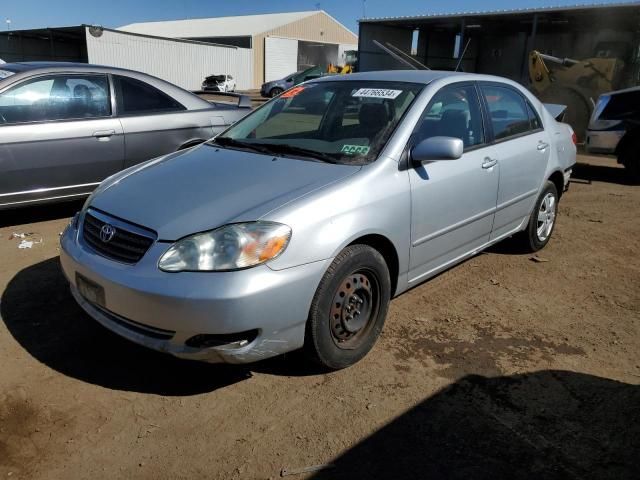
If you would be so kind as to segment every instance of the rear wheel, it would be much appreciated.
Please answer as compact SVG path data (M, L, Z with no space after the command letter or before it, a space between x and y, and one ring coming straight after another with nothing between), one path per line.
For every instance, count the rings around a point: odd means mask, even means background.
M543 190L537 200L526 230L520 234L520 240L527 251L534 252L544 248L549 241L555 225L559 197L557 189L553 182L547 181Z
M283 92L283 89L278 87L275 87L271 89L269 93L270 97L275 97L279 95Z
M391 293L389 273L385 260L377 250L365 245L352 245L343 250L334 260L321 280L312 303L306 329L305 352L312 360L329 369L341 369L356 363L370 351L382 330L388 309Z

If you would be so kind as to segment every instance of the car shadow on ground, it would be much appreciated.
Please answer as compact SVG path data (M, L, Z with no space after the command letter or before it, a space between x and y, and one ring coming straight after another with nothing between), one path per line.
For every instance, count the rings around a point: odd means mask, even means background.
M630 180L627 169L617 165L615 159L611 159L611 166L587 164L578 162L573 168L571 177L574 182L579 183L589 183L594 181L624 185L631 185L635 184Z
M58 258L53 258L25 268L12 278L2 295L0 314L8 330L18 343L35 358L60 373L94 384L113 389L165 395L191 395L213 391L249 378L253 371L288 376L300 376L320 373L307 363L297 360L291 361L298 353L261 362L250 366L216 365L183 360L136 345L112 333L90 318L76 303L70 293L68 284L62 273Z
M30 207L25 207L2 211L0 211L0 228L10 226L28 224L39 222L73 217L73 215L81 209L85 200L83 200L65 202L48 205L41 205Z
M465 377L430 397L351 448L332 462L333 467L316 473L313 479L462 479L487 480L552 479L637 479L640 471L640 387L594 376L566 371L542 371L528 374L491 378L473 375Z

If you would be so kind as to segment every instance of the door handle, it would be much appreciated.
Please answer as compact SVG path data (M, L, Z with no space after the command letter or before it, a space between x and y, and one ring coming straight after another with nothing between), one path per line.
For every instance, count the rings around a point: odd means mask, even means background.
M540 141L537 146L537 150L542 151L549 147L549 144L545 142L541 141Z
M109 137L115 134L115 130L102 130L98 131L95 131L93 134L94 137L99 138Z
M498 160L497 159L493 159L489 157L485 157L483 161L482 166L483 169L487 169L491 168L497 164L498 162Z

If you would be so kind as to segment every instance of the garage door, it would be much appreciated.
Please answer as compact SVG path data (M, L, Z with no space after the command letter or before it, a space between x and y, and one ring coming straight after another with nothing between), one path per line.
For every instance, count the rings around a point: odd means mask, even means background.
M298 47L298 40L270 37L265 37L265 81L270 81L280 79L292 73L297 71Z

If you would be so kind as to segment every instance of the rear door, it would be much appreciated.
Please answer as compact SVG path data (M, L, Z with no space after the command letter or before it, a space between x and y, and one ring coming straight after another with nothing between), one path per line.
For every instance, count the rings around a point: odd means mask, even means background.
M522 93L509 85L480 82L480 88L485 104L493 139L491 156L499 163L500 179L496 212L491 238L493 239L509 234L523 224L531 212L543 181L550 155L551 141L537 113Z
M103 74L68 74L43 75L28 79L0 93L0 206L33 200L73 196L89 192L104 178L122 169L124 157L124 140L120 122L112 116L111 92L107 76Z
M126 141L125 166L130 166L166 154L174 152L193 142L206 140L225 127L225 118L217 115L214 110L198 111L190 111L176 100L158 89L142 81L129 77L113 75L117 102L117 113L124 130Z

